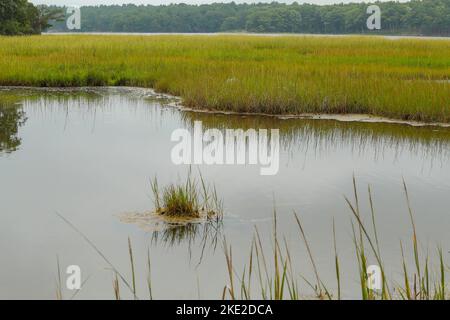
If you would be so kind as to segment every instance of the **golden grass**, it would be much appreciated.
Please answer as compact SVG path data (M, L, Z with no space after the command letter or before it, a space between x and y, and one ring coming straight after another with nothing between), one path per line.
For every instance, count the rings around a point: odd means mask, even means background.
M321 113L364 113L408 120L450 122L450 40L432 40L412 39L392 40L379 37L315 37L291 36L269 37L242 35L190 36L174 35L136 36L99 35L60 35L54 36L0 37L0 85L37 86L90 86L119 85L152 87L159 91L181 96L188 107L276 114Z

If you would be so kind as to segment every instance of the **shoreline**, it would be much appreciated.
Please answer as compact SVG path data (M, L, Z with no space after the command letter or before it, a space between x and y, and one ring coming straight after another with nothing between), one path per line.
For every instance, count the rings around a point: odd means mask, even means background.
M182 98L177 96L165 93L161 93L152 88L123 86L106 86L66 87L41 87L19 86L0 86L0 91L13 90L30 90L52 92L80 92L85 91L98 92L101 90L127 90L131 92L140 93L143 99L151 97L171 99L175 101L163 105L163 107L170 107L185 112L201 113L240 116L254 116L275 118L281 120L301 119L310 120L329 120L343 122L376 123L406 125L416 127L429 127L450 128L450 123L410 121L367 114L356 114L352 113L348 114L305 113L299 114L272 114L256 112L254 113L216 110L202 109L187 107L182 104Z
M411 39L422 40L445 40L450 41L450 36L434 36L412 35L400 35L378 34L372 34L366 33L358 34L354 33L344 34L296 33L261 33L239 32L227 32L205 33L193 33L185 32L187 33L167 32L144 33L138 32L105 32L88 31L84 32L47 32L40 34L44 36L55 36L62 35L60 36L75 35L120 36L239 36L272 37L331 37L335 38L344 37L376 37L391 40Z

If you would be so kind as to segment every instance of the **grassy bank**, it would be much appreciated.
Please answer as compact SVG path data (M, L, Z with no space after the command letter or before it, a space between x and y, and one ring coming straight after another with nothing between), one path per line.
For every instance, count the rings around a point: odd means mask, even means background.
M106 36L80 35L65 36L0 37L0 85L37 86L90 86L119 85L153 87L159 91L181 96L188 107L247 112L262 112L274 114L323 113L365 113L407 120L450 122L450 40L418 40L413 39L393 40L369 37L309 37L205 36Z

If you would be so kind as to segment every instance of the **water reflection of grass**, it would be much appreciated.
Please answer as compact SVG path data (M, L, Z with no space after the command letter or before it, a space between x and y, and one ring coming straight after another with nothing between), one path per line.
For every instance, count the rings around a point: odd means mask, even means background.
M152 232L152 244L156 246L160 244L171 247L181 245L187 245L189 250L189 256L192 257L193 247L197 245L200 247L200 254L198 264L202 262L206 248L215 251L223 235L222 233L223 221L214 221L216 222L194 223L189 223L182 225L166 225L162 230L156 230Z
M450 128L436 127L416 127L405 125L382 123L343 122L332 120L281 119L271 117L228 115L188 112L182 112L182 118L187 128L193 127L194 121L202 121L204 130L216 128L223 130L228 129L280 129L280 142L285 149L290 151L298 149L305 151L309 150L316 151L338 150L347 147L356 153L363 154L368 152L373 153L374 157L382 156L386 150L394 149L398 156L403 152L408 152L415 155L428 156L433 159L448 159L450 155Z
M190 249L194 244L202 243L204 247L208 246L216 248L218 239L222 236L223 219L182 219L162 217L152 212L147 213L130 213L121 215L120 220L125 223L135 224L142 230L151 234L152 242L155 245L163 244L161 245L173 246L187 244Z
M235 35L223 35L211 37L197 36L130 36L82 35L72 36L62 35L49 37L0 37L0 85L18 85L64 87L120 85L150 87L182 97L185 105L199 109L228 110L243 112L263 112L273 114L295 114L307 112L330 113L365 113L410 120L450 122L449 89L450 41L434 41L412 39L392 40L369 37L262 37Z
M271 117L227 115L189 112L155 113L156 108L142 108L149 113L149 117L168 117L181 114L182 120L187 127L191 126L195 120L202 121L204 129L215 128L223 129L227 128L244 129L255 128L280 129L280 137L282 146L291 152L294 150L318 152L346 148L350 148L353 152L363 154L372 154L377 158L383 155L386 150L392 153L392 148L398 156L404 152L434 159L448 159L450 155L450 128L436 127L416 127L405 125L382 123L341 122L332 120L279 119ZM149 92L142 89L120 88L86 88L81 89L25 90L15 89L13 96L24 103L31 102L34 109L44 114L54 111L55 101L67 111L75 109L81 112L87 118L95 118L97 109L106 112L111 110L118 104L127 104L127 99L139 99L146 105ZM0 101L8 92L0 91ZM114 92L118 94L111 99ZM158 104L162 101L159 97Z

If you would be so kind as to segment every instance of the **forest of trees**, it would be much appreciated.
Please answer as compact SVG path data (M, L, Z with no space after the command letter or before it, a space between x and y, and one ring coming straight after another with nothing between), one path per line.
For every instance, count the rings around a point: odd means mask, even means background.
M0 0L0 35L16 35L35 34L39 34L51 26L48 24L49 20L60 20L62 11L55 8L51 8L44 6L35 6L26 0Z
M218 3L199 5L176 4L156 6L133 5L85 6L81 8L81 32L176 32L203 33L232 31L241 32L282 33L330 33L339 34L376 32L388 34L435 35L450 36L450 0L413 0L406 3L393 2L375 2L382 9L381 31L369 31L366 26L368 4L360 3L327 5L266 3L250 4ZM24 0L0 0L0 34L37 34L49 28L48 21L52 19L53 26L49 31L66 31L65 22L56 20L58 10L63 12L64 8L35 6Z
M366 11L368 4L360 3L327 5L266 3L252 4L237 4L232 2L200 5L174 4L161 6L139 6L131 4L118 6L87 6L81 8L81 31L89 32L178 32L201 33L235 31L269 33L330 33L341 34L374 32L367 29L366 22L368 15ZM407 3L391 2L375 2L381 8L382 20L382 29L376 32L391 34L437 35L444 36L450 35L450 0L413 0Z
M40 33L41 31L39 23L39 13L38 8L24 0L0 0L0 34L12 35L13 34L29 34Z

